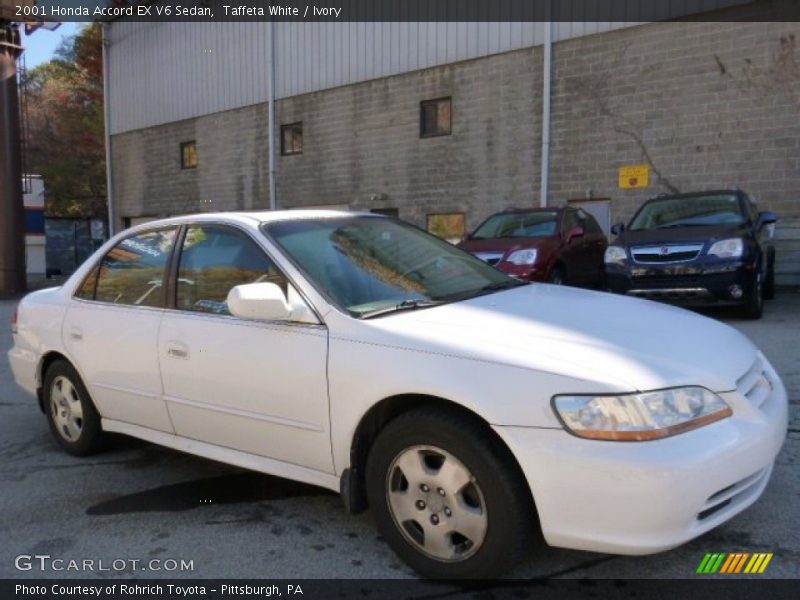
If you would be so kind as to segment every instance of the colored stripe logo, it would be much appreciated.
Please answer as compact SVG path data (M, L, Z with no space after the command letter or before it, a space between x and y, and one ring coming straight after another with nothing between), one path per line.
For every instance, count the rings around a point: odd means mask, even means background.
M738 553L707 553L696 570L697 574L762 574L766 569L773 556L773 553L752 553L740 552Z

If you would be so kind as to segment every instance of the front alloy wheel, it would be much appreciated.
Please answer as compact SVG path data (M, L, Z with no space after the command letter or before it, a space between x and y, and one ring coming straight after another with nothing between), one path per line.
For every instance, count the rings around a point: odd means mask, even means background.
M419 550L437 560L448 561L463 560L473 555L483 544L488 525L487 508L483 493L469 470L456 458L445 450L432 446L413 446L402 451L394 460L387 473L387 499L393 519L407 541Z
M514 457L486 424L468 413L439 406L427 406L410 410L389 422L379 433L371 447L366 462L365 479L368 501L381 534L401 559L423 576L434 578L495 578L515 565L529 545L534 528L535 511L527 483Z
M744 318L753 319L757 319L762 318L764 301L764 285L762 269L760 269L756 272L753 284L753 289L747 297L741 309L741 314Z

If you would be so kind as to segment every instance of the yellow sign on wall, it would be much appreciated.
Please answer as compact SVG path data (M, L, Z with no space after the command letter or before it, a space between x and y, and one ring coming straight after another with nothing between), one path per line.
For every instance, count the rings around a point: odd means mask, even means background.
M646 188L649 184L650 167L646 164L632 165L624 166L619 168L619 187L623 189Z

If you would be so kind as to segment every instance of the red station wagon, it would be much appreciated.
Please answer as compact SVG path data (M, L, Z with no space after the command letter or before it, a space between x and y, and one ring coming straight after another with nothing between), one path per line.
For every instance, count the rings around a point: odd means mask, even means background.
M522 280L536 281L592 287L602 287L604 283L604 253L607 246L606 236L594 218L583 210L570 207L561 208L515 209L492 215L462 241L458 246L506 273Z

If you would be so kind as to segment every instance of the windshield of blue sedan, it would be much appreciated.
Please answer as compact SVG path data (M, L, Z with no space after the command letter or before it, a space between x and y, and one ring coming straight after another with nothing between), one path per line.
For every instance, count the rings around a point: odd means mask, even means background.
M742 224L745 220L739 198L732 194L696 196L659 199L646 203L634 217L629 226L629 230L663 229L684 227L703 226L736 225Z
M531 212L529 213L508 213L495 215L486 220L472 235L470 239L524 238L535 237L547 237L555 234L557 226L557 212Z
M317 288L336 304L356 316L366 317L389 310L429 306L436 303L457 300L521 284L483 262L445 242L416 228L388 218L363 216L327 218L308 218L267 223L263 229L303 271Z

